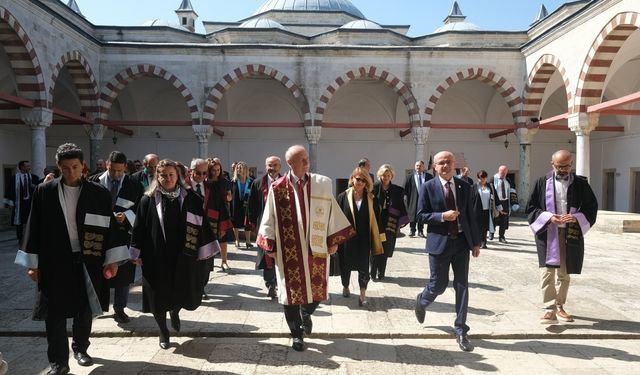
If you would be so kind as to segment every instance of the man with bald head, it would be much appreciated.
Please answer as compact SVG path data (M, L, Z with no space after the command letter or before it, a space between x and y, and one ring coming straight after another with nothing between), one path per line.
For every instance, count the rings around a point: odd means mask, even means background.
M437 175L422 185L416 218L427 225L426 251L429 255L430 278L424 290L416 296L415 315L420 324L425 321L426 309L436 298L445 291L449 280L449 268L453 268L456 316L454 326L455 337L460 349L464 351L474 350L466 335L470 328L466 325L468 305L468 276L470 253L476 258L480 254L480 235L476 219L476 208L473 204L472 194L474 194L472 186L455 176L455 157L450 151L441 151L434 156L434 164Z
M309 172L309 156L304 146L294 145L287 150L285 158L290 171L272 183L269 187L256 243L274 260L278 287L277 294L280 303L284 305L285 318L291 332L293 349L297 351L305 350L303 334L309 335L312 331L311 315L321 301L328 299L329 256L335 253L339 245L356 234L338 205L333 195L332 182L328 177Z
M533 189L527 207L528 221L535 237L541 276L541 287L545 312L540 320L540 324L555 324L559 319L566 322L573 322L573 317L564 310L570 282L570 274L580 274L584 255L584 236L596 220L598 203L586 177L578 176L571 172L573 159L571 153L565 149L554 152L551 160L552 170L538 180Z
M135 173L131 176L133 180L138 182L142 184L146 191L154 178L156 167L159 161L158 155L154 154L147 154L143 161L143 169Z
M507 165L502 165L498 168L498 172L494 175L493 182L496 192L496 207L500 215L494 220L494 225L499 228L499 241L503 243L507 243L505 236L505 233L509 226L509 219L512 209L510 195L511 197L511 192L515 192L515 189L512 189L511 182L507 179L508 169ZM494 233L491 231L489 240L493 240ZM513 208L517 210L519 207Z

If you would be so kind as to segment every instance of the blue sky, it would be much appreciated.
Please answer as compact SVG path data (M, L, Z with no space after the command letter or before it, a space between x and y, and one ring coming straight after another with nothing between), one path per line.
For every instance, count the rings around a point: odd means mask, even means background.
M428 34L438 28L451 9L454 0L350 0L369 20L382 24L411 25L408 36L418 36ZM474 23L485 30L526 30L533 20L541 5L544 4L550 14L567 1L560 0L458 0L459 5L468 22ZM118 25L125 26L140 25L147 20L160 19L177 22L177 17L173 11L180 5L181 0L75 0L89 21L97 25ZM216 21L235 22L252 15L266 0L191 0L193 6L199 16L196 32L204 33L201 21ZM69 0L60 0L66 4Z

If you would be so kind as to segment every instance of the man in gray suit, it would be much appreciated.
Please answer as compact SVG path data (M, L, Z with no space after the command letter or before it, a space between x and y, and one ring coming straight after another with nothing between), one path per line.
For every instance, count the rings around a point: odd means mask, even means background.
M456 317L454 327L457 342L461 350L470 351L474 349L466 336L469 328L466 324L468 301L468 286L469 252L476 258L480 254L480 239L472 197L473 191L470 185L455 177L455 157L451 152L442 151L433 156L437 176L422 185L418 208L417 219L427 224L427 233L426 250L429 255L430 271L430 279L423 291L416 296L415 313L418 321L423 324L425 317L425 308L447 289L449 277L449 265L453 270L454 276L453 285L456 296Z
M427 181L433 178L431 174L425 171L425 165L424 161L420 160L415 163L414 169L416 171L407 176L404 187L405 201L410 222L410 237L415 236L417 227L419 237L424 237L423 228L424 225L416 216L419 197L420 187Z

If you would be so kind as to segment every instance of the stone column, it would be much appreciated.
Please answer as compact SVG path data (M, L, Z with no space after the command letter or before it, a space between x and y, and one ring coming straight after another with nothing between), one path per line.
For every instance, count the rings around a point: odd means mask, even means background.
M46 166L46 129L51 125L53 113L50 109L41 107L33 108L29 108L21 107L20 112L22 121L31 128L31 158L32 172L38 176L42 176L43 171Z
M317 126L305 126L305 132L309 145L310 172L315 172L317 169L317 145L320 139L321 135L321 127Z
M428 161L424 159L425 153L425 143L427 142L429 133L430 131L430 127L412 127L411 132L415 145L415 161L424 160L426 165Z
M90 139L89 162L89 167L91 171L95 171L96 167L97 160L102 159L106 159L106 155L101 155L102 143L103 138L106 131L107 127L101 124L94 124L90 125L85 125L84 127L86 132Z
M597 126L599 121L599 113L590 114L579 112L568 116L568 126L576 135L576 160L575 162L576 174L590 178L590 132L594 130Z
M205 159L208 157L208 152L209 138L212 133L212 128L208 125L191 125L198 142L198 157Z
M521 209L524 209L530 194L531 184L531 144L535 135L538 131L538 128L519 128L514 132L519 142L520 150L519 161L520 181L517 192L518 192L518 198Z

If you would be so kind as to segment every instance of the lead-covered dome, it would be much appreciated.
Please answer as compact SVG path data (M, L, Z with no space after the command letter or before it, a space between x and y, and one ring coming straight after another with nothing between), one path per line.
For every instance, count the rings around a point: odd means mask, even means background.
M374 22L366 20L354 20L340 27L340 29L382 29L382 27L378 24Z
M349 14L358 18L364 19L366 17L348 0L268 0L253 14L259 14L273 10L302 11L317 11L340 12L344 12Z
M261 17L261 18L254 19L243 22L239 27L242 28L278 28L283 30L287 29L280 23L270 19Z

